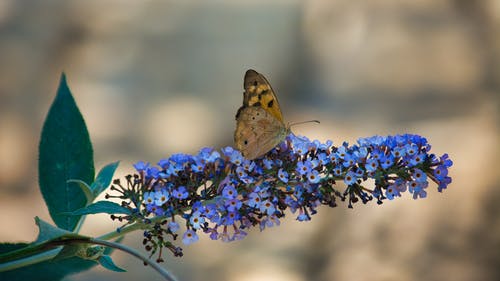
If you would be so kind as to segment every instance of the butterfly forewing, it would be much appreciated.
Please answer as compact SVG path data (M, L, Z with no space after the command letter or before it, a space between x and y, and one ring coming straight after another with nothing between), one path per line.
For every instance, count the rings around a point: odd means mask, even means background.
M258 106L264 109L281 122L284 123L283 117L280 108L278 100L270 84L265 77L261 74L251 69L245 73L244 82L244 96L243 107Z

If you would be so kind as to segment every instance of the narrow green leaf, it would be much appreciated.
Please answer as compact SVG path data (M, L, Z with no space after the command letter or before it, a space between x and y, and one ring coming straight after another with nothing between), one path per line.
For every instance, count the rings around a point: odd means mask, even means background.
M47 116L42 130L39 148L39 185L51 216L57 226L70 231L74 230L80 218L76 216L69 216L62 213L76 210L85 206L87 202L84 192L74 183L67 183L71 179L78 179L88 183L93 182L94 176L93 151L88 132L83 118L73 98L66 82L65 74L62 74L58 90Z
M66 213L66 214L71 215L84 215L101 213L114 214L131 214L130 210L114 202L108 201L98 201L83 208L76 210L75 211Z
M92 192L91 188L88 184L83 181L79 180L68 180L68 183L74 183L78 185L85 195L87 202L88 203L92 202L95 198Z
M7 252L0 254L0 264L29 257L34 255L41 254L61 245L61 242L66 240L73 239L77 239L81 241L85 241L90 240L90 238L76 233L69 232L63 229L55 227L37 217L36 216L35 221L39 228L39 233L36 241L30 244L25 247L17 249L13 251Z
M113 261L110 256L106 255L104 255L98 259L98 262L105 268L112 271L119 272L125 272L127 271L115 265Z
M58 261L47 261L7 271L0 272L0 280L11 281L37 280L38 281L55 281L62 280L65 276L87 270L96 265L97 265L97 262L74 257ZM29 245L25 243L19 243L17 244L0 244L0 254L3 254L23 248Z
M92 191L95 199L95 197L96 197L106 189L110 184L112 180L115 171L118 166L119 162L120 161L118 161L109 164L102 168L98 174L94 182L91 186Z

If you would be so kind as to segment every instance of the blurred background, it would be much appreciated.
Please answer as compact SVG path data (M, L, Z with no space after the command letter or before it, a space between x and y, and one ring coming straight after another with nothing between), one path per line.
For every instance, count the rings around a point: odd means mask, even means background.
M184 258L165 257L165 265L181 280L320 280L500 280L500 193L498 189L500 57L500 1L434 0L406 1L394 0L229 1L23 1L5 0L0 2L0 203L0 241L33 241L37 234L33 216L50 219L37 185L37 147L44 118L56 92L61 71L65 71L71 90L85 118L94 145L96 169L112 161L121 160L117 176L132 172L131 164L140 160L155 162L176 152L195 153L203 146L223 147L232 144L235 112L242 102L242 80L246 69L252 68L266 75L277 92L285 118L289 121L320 119L322 124L297 126L295 132L313 139L354 142L357 138L379 134L416 133L427 137L436 154L449 153L455 164L451 170L453 182L442 195L431 184L427 199L415 201L408 196L376 206L375 202L348 210L344 204L332 209L322 207L311 222L301 223L289 215L280 226L260 233L256 228L245 240L227 244L202 236L198 243L184 247ZM66 280L161 280L158 274L127 255L115 251L115 262L129 273L114 273L97 266L88 272L70 276ZM89 218L83 230L84 234L99 235L119 227L104 215ZM124 243L141 249L141 232L125 238Z

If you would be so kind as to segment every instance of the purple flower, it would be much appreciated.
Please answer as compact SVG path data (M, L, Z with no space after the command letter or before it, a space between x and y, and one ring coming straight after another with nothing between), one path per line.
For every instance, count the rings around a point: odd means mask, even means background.
M273 161L266 158L265 159L264 157L263 162L265 169L269 170L272 169L274 163L273 162Z
M317 170L313 170L307 174L308 181L311 183L319 183L320 179L319 172Z
M383 156L380 160L380 164L383 169L388 169L394 165L394 157L391 155L387 155L389 156Z
M288 173L282 169L280 169L278 173L278 177L282 182L287 183L288 181Z
M260 208L261 200L261 199L258 193L254 192L253 192L249 194L248 198L247 205L254 208Z
M139 172L143 172L144 171L148 168L150 164L146 162L140 161L138 162L134 164L133 163L134 168Z
M245 170L242 166L240 166L236 169L236 173L240 179L244 178L248 176Z
M188 197L188 193L185 186L180 186L176 189L174 189L172 193L173 197L174 197L178 199L186 199Z
M418 182L427 182L427 177L425 173L421 170L417 168L416 167L412 175L413 179Z
M242 164L244 160L244 159L240 151L234 150L230 155L229 154L230 162L238 166Z
M230 185L226 185L223 190L222 193L223 197L228 199L232 199L237 197L236 196L238 195L236 188L232 184Z
M185 245L188 245L198 241L199 239L199 238L195 231L189 229L184 233L182 241Z
M149 205L154 203L155 201L155 192L145 192L143 195L143 200L144 204Z
M405 147L406 154L410 156L414 156L419 150L417 145L413 143L409 144L406 144Z
M323 166L328 164L329 162L330 164L330 159L328 155L325 153L322 153L318 154L318 163Z
M174 154L168 159L172 162L180 167L184 167L185 165L189 164L189 162L192 158L192 156L187 154L181 153L177 153L179 154Z
M227 157L231 157L231 156L235 150L234 148L230 147L225 147L220 150L224 153L222 154Z
M355 183L356 183L357 180L356 175L354 172L350 171L345 175L344 181L346 185L351 185Z
M155 192L154 195L155 203L157 206L161 206L167 202L170 197L170 195L166 189L165 188Z
M401 196L399 186L395 183L393 184L392 184L387 187L385 195L389 200L393 200L395 196L396 197L400 197Z
M265 199L260 205L260 211L263 213L267 213L265 214L272 215L276 210L274 205L269 199Z
M378 166L378 161L375 159L370 159L365 162L365 167L367 171L368 172L372 172L376 171L379 165Z
M233 241L237 240L241 240L245 238L247 235L248 234L244 231L240 230L236 230L231 240Z
M427 194L425 190L428 184L427 182L419 182L415 180L413 181L409 181L408 184L408 189L410 193L413 193L413 198L416 199L421 198L425 198Z
M193 228L194 229L199 229L204 224L205 220L202 216L201 218L201 214L198 210L191 215L190 220L189 220L191 225Z
M189 244L198 240L197 230L201 230L212 238L227 242L242 239L250 228L258 225L261 230L280 224L280 219L290 213L297 213L296 220L309 221L322 204L332 207L346 203L351 208L357 202L367 203L373 199L379 204L386 200L393 200L408 191L414 199L426 198L429 179L436 183L439 193L453 181L447 174L453 163L445 153L441 158L430 152L431 147L422 136L405 134L393 136L375 136L358 140L357 144L351 145L345 142L336 148L330 140L325 143L303 137L287 136L285 141L262 158L253 160L245 159L240 152L230 147L223 148L220 153L211 148L202 148L197 155L177 154L159 161L157 167L145 162L138 162L133 166L137 171L135 175L127 177L127 181L112 185L113 189L122 192L114 198L127 198L123 204L133 209L132 215L120 217L130 223L141 221L145 226L145 243L151 252L162 252L157 249L174 242L180 224L186 225L187 229L182 238L183 243ZM178 256L180 248L169 248Z
M232 211L234 212L228 212L226 216L222 217L222 224L227 226L232 225L238 220L240 219L240 217L239 213Z
M446 168L448 168L452 166L453 164L453 162L449 159L449 155L447 154L443 154L443 155L440 160Z
M404 157L406 155L406 151L405 147L395 147L391 153L395 158Z
M421 154L417 154L410 158L410 162L411 166L415 166L422 163L426 158L426 157L425 153L419 153Z
M299 215L297 216L297 220L300 221L307 221L311 220L311 217L301 209Z
M444 179L438 182L438 191L441 192L442 192L442 190L447 188L447 187L452 181L451 177L445 177Z
M246 160L242 163L242 166L246 172L252 172L252 171L255 167L256 166L254 161Z
M448 170L446 166L444 165L439 165L434 171L433 175L435 176L437 180L441 181L446 178L448 174Z
M359 149L354 151L353 154L354 157L356 161L362 161L367 157L368 153L368 149L365 147L360 147Z
M335 153L339 158L343 160L346 156L348 154L347 149L345 146L340 146Z
M240 200L233 198L235 199L231 199L227 200L225 205L228 211L230 212L234 212L239 210L242 206L242 202Z
M146 177L146 178L150 178L157 179L159 176L159 169L156 167L147 167L145 171Z
M201 149L198 155L201 160L206 162L208 163L212 163L219 158L220 158L220 153L214 150L213 148L206 147Z
M194 162L196 163L191 164L191 169L196 173L203 173L205 166L205 164L200 160L198 159Z
M208 204L204 207L203 211L203 215L208 218L211 219L216 215L216 208L215 204Z
M297 164L296 171L301 175L305 175L311 171L312 167L312 165L310 161L299 161Z
M261 220L261 222L259 226L261 231L265 229L267 227L279 226L280 225L280 221L278 217L274 215L271 215Z
M341 166L338 166L333 169L333 174L336 176L341 176L343 171L343 170Z
M348 153L346 153L343 158L344 162L343 161L343 166L346 168L352 167L356 162L356 158L352 155Z
M168 223L168 229L173 233L177 232L180 228L179 224L176 222L172 221Z

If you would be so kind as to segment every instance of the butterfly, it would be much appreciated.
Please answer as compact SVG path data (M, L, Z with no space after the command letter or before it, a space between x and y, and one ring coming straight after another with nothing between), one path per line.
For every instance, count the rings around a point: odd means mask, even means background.
M246 71L244 78L244 89L243 104L238 110L236 116L237 125L234 135L234 139L236 147L242 154L246 158L250 160L261 157L283 141L291 132L290 126L296 124L285 124L278 100L270 84L264 76L254 70L251 69ZM319 122L313 119L313 122Z

